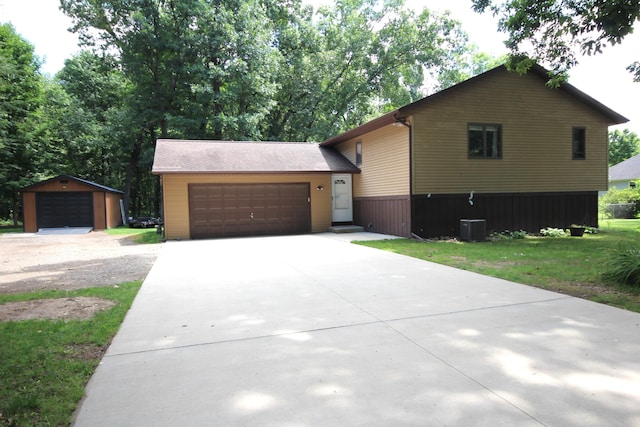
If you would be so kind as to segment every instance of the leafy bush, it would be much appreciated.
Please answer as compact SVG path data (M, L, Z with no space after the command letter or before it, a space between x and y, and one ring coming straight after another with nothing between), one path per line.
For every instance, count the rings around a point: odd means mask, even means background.
M604 278L617 283L629 285L636 287L640 287L640 246L628 245L619 245L614 249L609 252L609 258L605 265L605 270L603 274Z
M565 237L567 232L563 229L557 228L547 227L540 230L540 235L546 237Z
M616 188L609 189L601 198L599 202L601 211L610 216L612 214L607 209L607 205L626 204L634 204L635 206L633 211L633 215L637 215L640 210L640 182L637 182L636 188L629 188L621 190Z
M599 233L599 229L595 227L585 226L585 233L588 234L597 234Z
M527 232L522 230L516 231L512 231L506 230L502 232L495 232L491 233L490 237L499 240L505 240L524 239L528 236Z

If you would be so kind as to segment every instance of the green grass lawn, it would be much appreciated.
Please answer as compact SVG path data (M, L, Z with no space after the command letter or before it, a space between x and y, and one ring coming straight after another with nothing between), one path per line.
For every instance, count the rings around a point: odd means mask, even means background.
M528 237L524 239L492 240L483 242L431 241L424 242L407 239L381 241L357 242L360 244L414 257L520 283L526 284L612 305L634 311L640 312L640 290L626 286L607 283L602 276L608 261L608 253L620 245L626 243L640 246L640 220L605 220L600 220L600 232L596 234L587 234L583 237Z
M132 236L133 240L138 243L149 244L158 243L162 242L163 235L158 233L156 228L130 228L127 226L121 226L116 228L112 228L105 230L107 234L114 235L128 235Z
M74 411L83 395L85 386L100 360L104 351L119 328L142 282L138 281L112 287L94 288L67 292L56 291L22 294L0 295L0 303L47 298L71 298L81 296L97 297L112 300L117 304L110 309L97 313L91 320L29 320L0 322L0 426L69 426Z
M22 227L4 226L0 226L0 234L9 233L19 233L23 232L23 228Z
M68 426L76 407L83 395L86 384L93 373L107 347L118 330L142 282L138 281L111 287L102 287L71 291L49 291L33 293L0 295L0 304L17 301L54 298L70 298L82 296L98 297L114 301L117 305L106 311L97 313L91 320L32 320L0 322L0 426ZM155 228L144 229L121 227L107 230L107 234L131 236L137 243L157 243L162 241L162 235L158 234ZM0 232L22 232L22 228L2 227Z

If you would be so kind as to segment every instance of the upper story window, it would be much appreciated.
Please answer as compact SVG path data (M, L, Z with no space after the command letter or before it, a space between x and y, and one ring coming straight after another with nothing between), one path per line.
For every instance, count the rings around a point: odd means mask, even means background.
M586 157L586 129L583 127L574 127L572 130L572 159L576 160L585 159Z
M357 141L356 144L356 166L358 166L362 164L362 145L361 141Z
M471 158L493 158L498 159L502 157L502 150L501 125L495 124L468 124L468 156Z

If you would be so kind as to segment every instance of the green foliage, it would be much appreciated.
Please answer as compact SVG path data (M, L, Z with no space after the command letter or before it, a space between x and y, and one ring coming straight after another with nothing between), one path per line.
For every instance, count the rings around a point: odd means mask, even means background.
M419 15L405 8L402 1L350 0L323 7L316 12L297 1L283 3L274 1L240 0L213 4L204 0L183 0L176 2L153 0L140 4L116 0L94 3L77 0L63 0L62 9L77 22L74 28L86 42L118 51L123 71L131 82L141 107L136 116L143 119L151 133L166 137L249 140L319 141L358 125L390 109L413 102L424 95L425 72L437 76L460 66L458 59L467 50L467 40L458 23L447 16L434 15L425 9Z
M490 236L492 239L505 240L524 239L528 237L527 231L522 230L516 231L512 231L506 230L502 232L493 232Z
M458 62L457 66L448 67L441 72L438 80L439 82L438 89L444 89L466 80L474 76L482 73L506 63L508 59L506 55L495 57L483 52L478 51L477 46L471 45L465 52L458 56L456 60Z
M607 205L622 204L631 204L635 205L632 214L634 215L640 212L640 181L636 184L636 188L628 188L620 190L621 189L613 188L609 189L599 200L599 207L600 211L607 215L611 215L611 212Z
M558 228L548 227L547 227L540 230L540 235L544 237L566 237L566 230Z
M103 351L116 333L142 282L131 282L112 287L85 289L71 292L53 291L25 294L0 295L0 304L13 301L22 301L45 298L71 298L81 296L90 296L113 300L117 304L109 310L97 314L90 320L33 320L0 322L0 378L0 425L15 426L66 426L70 424L73 413L84 392L84 387L98 364Z
M629 66L628 65L627 70L633 74L634 81L636 82L640 82L640 61L636 61Z
M37 124L34 113L41 104L42 78L39 73L39 60L34 54L33 46L17 34L10 24L0 24L0 217L12 216L14 223L18 222L19 189L31 183L36 173L35 162L37 148L33 145L33 134Z
M640 152L640 138L633 132L628 129L624 129L623 132L617 129L609 133L609 166L615 165L634 156Z
M112 235L127 235L131 236L134 241L141 244L150 244L161 243L163 238L162 234L158 232L158 228L131 228L127 226L120 226L122 227L112 228L105 230L106 233Z
M316 10L298 0L288 2L249 0L211 2L207 0L145 1L108 0L104 1L61 0L61 8L74 22L73 28L87 49L66 61L64 68L52 79L41 78L32 46L18 38L12 28L5 25L1 33L8 41L0 49L0 56L11 58L0 62L0 78L22 73L14 85L7 77L0 80L0 218L19 211L16 189L59 174L70 174L123 190L126 214L134 217L144 212L159 216L160 190L158 178L150 173L156 138L249 140L321 141L422 97L427 83L452 84L494 65L494 60L474 50L470 54L467 36L448 14L438 15L426 9L418 13L404 6L403 0L345 0Z
M568 70L577 64L577 52L590 55L601 53L606 46L620 44L625 37L633 32L634 25L640 17L640 2L625 0L604 0L595 2L591 0L473 0L474 9L480 13L488 9L499 16L499 30L508 34L508 38L505 43L511 52L514 68L529 68L532 61L551 64L554 75L550 84L557 85L564 81ZM628 68L638 76L638 62Z
M633 287L640 288L640 247L636 244L621 244L607 252L607 260L605 263L605 270L603 273L603 278L612 282L622 284L629 285Z

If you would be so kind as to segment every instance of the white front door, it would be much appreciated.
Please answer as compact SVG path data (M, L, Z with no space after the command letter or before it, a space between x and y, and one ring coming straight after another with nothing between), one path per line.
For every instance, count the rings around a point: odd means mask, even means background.
M332 222L350 222L353 220L352 201L352 178L351 174L334 174L332 177Z

